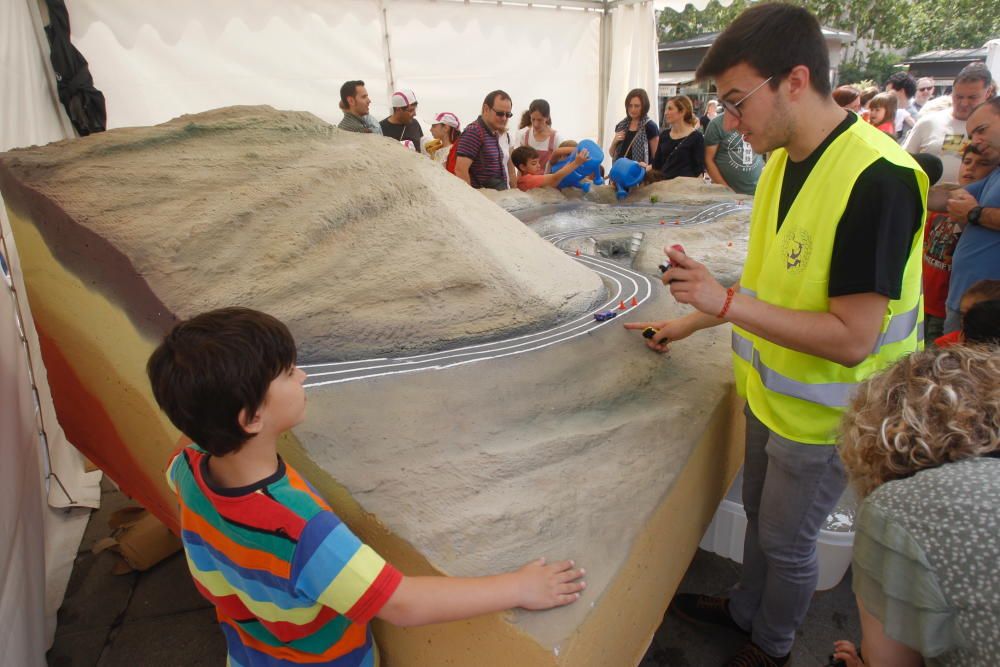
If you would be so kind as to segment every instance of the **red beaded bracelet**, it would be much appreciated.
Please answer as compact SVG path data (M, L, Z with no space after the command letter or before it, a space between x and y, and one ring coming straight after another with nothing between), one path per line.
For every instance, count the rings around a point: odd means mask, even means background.
M720 319L723 319L727 313L732 303L735 293L735 287L729 287L726 292L726 298L724 304L722 308L716 317Z

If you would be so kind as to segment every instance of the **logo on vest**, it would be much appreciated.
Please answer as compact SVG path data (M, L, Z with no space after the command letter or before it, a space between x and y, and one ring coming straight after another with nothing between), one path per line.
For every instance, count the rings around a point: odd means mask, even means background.
M807 267L812 248L812 241L808 232L800 228L793 228L786 232L783 239L783 254L787 272L796 274L801 272Z

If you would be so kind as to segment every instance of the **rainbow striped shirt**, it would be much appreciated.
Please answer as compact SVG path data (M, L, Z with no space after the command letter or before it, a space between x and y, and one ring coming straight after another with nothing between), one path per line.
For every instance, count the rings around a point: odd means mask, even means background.
M376 667L378 655L368 624L395 591L403 576L361 541L342 523L316 491L293 469L280 460L275 474L251 486L224 490L212 485L207 465L210 454L194 445L178 452L168 467L167 480L180 502L181 536L191 574L200 593L215 605L228 648L228 664L232 667L274 667L304 664L333 667Z

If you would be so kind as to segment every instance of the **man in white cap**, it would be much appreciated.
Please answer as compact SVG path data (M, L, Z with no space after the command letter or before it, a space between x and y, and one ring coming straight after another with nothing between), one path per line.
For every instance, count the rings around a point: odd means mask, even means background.
M419 153L422 135L422 129L419 123L415 118L418 104L416 97L412 90L406 89L399 89L391 95L391 105L393 110L390 116L379 122L383 135L401 142L407 140L411 140Z

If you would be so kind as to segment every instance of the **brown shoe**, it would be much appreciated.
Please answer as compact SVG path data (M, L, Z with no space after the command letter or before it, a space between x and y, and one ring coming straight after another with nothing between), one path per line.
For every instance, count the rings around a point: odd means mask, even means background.
M723 664L723 667L784 667L789 660L790 654L780 657L775 657L766 653L754 643L750 642Z
M749 632L738 625L733 619L729 610L729 600L725 598L694 594L678 594L673 599L667 611L689 622L706 623L728 628L749 637Z

